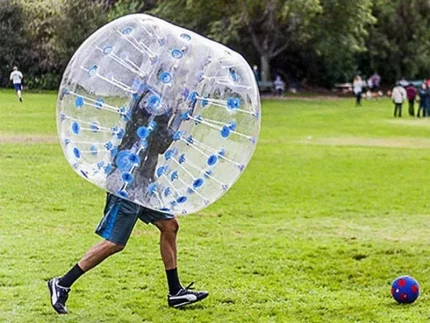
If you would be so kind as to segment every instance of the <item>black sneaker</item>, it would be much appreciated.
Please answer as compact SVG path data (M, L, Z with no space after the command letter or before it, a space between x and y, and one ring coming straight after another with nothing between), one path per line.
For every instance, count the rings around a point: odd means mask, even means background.
M194 283L192 281L187 287L180 289L178 293L175 295L168 295L168 304L170 307L179 308L189 304L195 303L200 301L206 298L209 294L208 292L204 291L191 291L192 287Z
M68 298L68 293L70 292L70 288L62 287L58 285L59 278L57 277L48 281L48 287L50 292L51 300L51 304L55 311L59 314L68 314L65 304Z
M19 100L22 104L23 101L22 98L19 98Z

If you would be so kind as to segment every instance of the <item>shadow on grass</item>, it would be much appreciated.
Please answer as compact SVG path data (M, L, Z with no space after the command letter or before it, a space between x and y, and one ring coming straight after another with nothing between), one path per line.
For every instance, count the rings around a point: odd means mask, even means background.
M177 310L184 311L201 310L203 310L207 308L201 304L193 304L195 305L191 305L180 308L177 308Z

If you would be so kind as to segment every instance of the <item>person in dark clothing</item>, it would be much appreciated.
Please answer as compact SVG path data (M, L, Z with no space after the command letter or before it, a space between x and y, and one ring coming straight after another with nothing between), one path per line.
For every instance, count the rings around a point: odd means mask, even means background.
M409 111L409 116L414 117L415 115L414 105L417 94L417 91L415 87L410 83L407 87L406 89L407 97L409 104L409 108L408 113Z
M164 114L155 116L148 110L147 106L151 104L151 100L156 96L151 95L151 91L145 91L130 111L131 119L126 126L124 138L118 148L118 152L132 149L134 145L140 141L137 131L140 125L148 125L152 120L157 132L157 136L149 136L146 138L147 142L147 148L141 151L139 155L141 162L136 172L144 178L152 179L154 176L159 154L163 154L173 141L173 134L179 127L181 121L178 113L173 117L169 114ZM152 104L158 104L156 102Z
M152 223L160 232L160 252L166 274L168 289L167 302L170 307L179 308L205 299L209 294L204 291L192 291L192 283L185 287L181 284L177 269L177 245L176 241L179 225L174 215L150 209L136 204L126 199L108 193L104 210L104 215L95 232L104 239L90 248L70 270L62 276L53 278L48 281L51 305L58 314L67 314L66 302L73 284L83 275L111 256L123 250L137 221L141 220L147 224ZM156 110L160 107L160 98L150 90L145 90L133 103L130 109L130 117L126 126L123 139L118 148L118 156L122 153L135 150L142 145L142 140L145 140L145 149L140 149L138 155L139 162L135 174L146 179L148 183L154 182L154 175L159 155L164 153L172 143L174 134L178 129L182 120L180 114L175 112L171 113L158 114ZM149 124L156 131L156 135L149 135ZM116 156L114 166L121 163ZM109 176L114 176L116 166ZM195 103L188 107L193 109Z
M429 111L430 107L430 93L428 88L426 82L423 82L421 88L418 92L420 100L419 104L419 108L417 113L417 117L420 118L421 116L421 110L422 112L422 116L424 117L428 116Z

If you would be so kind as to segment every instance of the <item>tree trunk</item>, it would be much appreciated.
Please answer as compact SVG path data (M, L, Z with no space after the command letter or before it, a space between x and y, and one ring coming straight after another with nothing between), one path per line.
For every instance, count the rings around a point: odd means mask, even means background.
M267 55L263 55L260 57L261 69L261 78L263 82L270 81L271 81L270 68L270 60L268 56Z

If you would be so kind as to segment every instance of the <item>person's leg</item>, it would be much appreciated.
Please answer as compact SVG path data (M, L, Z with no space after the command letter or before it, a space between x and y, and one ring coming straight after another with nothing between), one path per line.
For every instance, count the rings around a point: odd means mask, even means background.
M107 240L105 240L98 243L88 250L78 263L78 265L85 273L98 265L110 256L123 250L126 247L123 245L119 245Z
M179 229L179 225L176 219L172 219L168 220L160 220L153 223L160 231L160 251L166 272L169 287L169 291L171 295L175 295L182 287L179 280L177 270L177 248L176 241L177 233Z
M402 115L402 105L400 102L399 107L399 113L398 115L401 119Z
M194 291L190 290L193 283L184 288L180 283L177 268L177 250L176 239L179 228L178 222L170 215L153 213L151 214L147 213L143 220L146 222L152 222L160 231L160 251L166 272L169 289L168 304L171 307L179 308L192 303L198 302L206 298L209 294L205 291ZM152 221L147 221L149 217Z
M413 116L415 116L414 111L414 100L408 100L409 102L409 116L415 117Z
M122 251L125 247L124 245L120 245L106 240L105 240L98 243L88 250L78 263L73 267L63 276L58 280L58 285L62 287L70 288L73 283L82 275L98 265L110 256L118 252Z
M60 314L64 314L68 311L65 306L71 286L85 273L98 265L110 256L123 250L130 236L132 230L137 220L140 207L135 204L112 195L108 194L103 218L97 228L95 232L106 240L98 243L88 250L78 263L71 268L64 276L54 278L48 281L48 285L51 295L51 306Z
M400 103L399 105L399 103L395 103L395 114L394 112L395 117L401 117Z
M15 84L13 85L19 100L22 102L21 84Z

